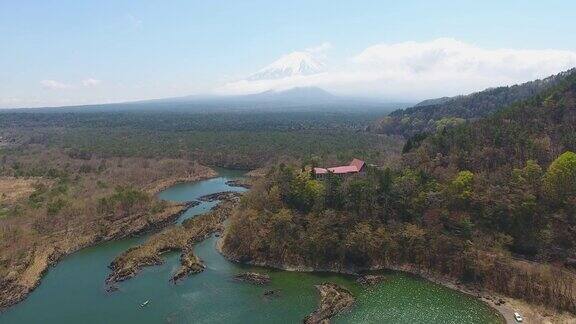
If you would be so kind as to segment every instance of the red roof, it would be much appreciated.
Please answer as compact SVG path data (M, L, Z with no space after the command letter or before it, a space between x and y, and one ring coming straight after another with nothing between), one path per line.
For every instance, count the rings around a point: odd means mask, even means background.
M357 159L353 159L349 165L345 166L340 166L328 168L327 169L323 168L314 168L314 173L317 174L325 174L329 172L331 173L338 174L356 173L361 171L361 170L365 164L365 162L361 160Z
M328 171L336 174L355 173L359 171L356 166L348 165L350 166L340 166L336 167L328 168Z
M325 174L329 171L328 170L324 168L320 168L316 167L314 169L314 173L317 174Z
M361 160L355 158L351 161L350 166L355 166L359 172L365 164L365 162Z

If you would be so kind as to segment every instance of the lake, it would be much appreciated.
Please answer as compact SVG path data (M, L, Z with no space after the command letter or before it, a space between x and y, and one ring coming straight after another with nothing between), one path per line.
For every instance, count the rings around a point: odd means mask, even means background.
M328 281L335 282L349 289L357 299L356 306L349 312L333 319L335 323L501 323L500 317L489 307L477 299L410 275L398 272L388 272L386 281L374 287L365 288L356 283L352 276L324 273L298 273L242 265L230 262L218 253L215 248L217 237L212 237L196 245L195 252L204 262L207 267L204 272L190 276L176 285L168 281L179 266L179 253L169 253L165 255L166 262L160 266L146 268L134 278L119 284L120 290L112 293L106 293L104 281L110 271L107 267L113 259L127 249L146 240L145 236L104 243L93 247L84 249L65 258L47 272L40 285L27 299L4 312L0 316L0 323L248 323L300 323L305 316L314 310L318 302L318 295L313 285ZM226 186L226 181L243 176L241 172L218 168L219 177L193 183L178 184L158 194L160 198L175 201L191 201L208 194L229 190L242 191L246 189ZM269 286L262 287L232 280L233 275L244 271L255 271L270 274L272 281ZM218 202L203 202L182 215L177 222L206 212ZM263 292L270 289L279 290L279 295L275 297L265 297ZM147 307L141 308L140 303L151 300Z

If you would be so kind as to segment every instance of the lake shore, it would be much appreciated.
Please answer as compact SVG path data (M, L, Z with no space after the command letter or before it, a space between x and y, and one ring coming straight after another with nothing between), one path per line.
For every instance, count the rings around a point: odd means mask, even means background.
M189 274L201 272L205 267L201 260L195 256L193 249L195 244L204 240L211 235L222 230L224 222L232 212L235 206L239 203L241 194L234 192L221 192L197 198L200 201L210 201L217 200L222 201L207 213L186 220L182 224L169 227L151 236L142 244L131 248L116 257L111 263L109 267L112 271L105 280L108 285L113 285L119 282L127 280L137 275L143 268L163 264L162 254L171 251L179 251L181 255L181 267L172 278L171 282L176 282Z
M228 251L224 251L223 246L225 234L217 242L216 247L219 253L229 260L235 262L255 266L271 268L287 271L304 272L329 272L350 275L356 275L361 272L368 271L376 271L389 270L402 272L417 276L448 288L476 298L494 310L499 316L503 322L508 324L517 323L514 317L514 313L517 312L523 316L526 323L540 323L544 324L553 323L576 323L576 316L566 313L562 313L537 305L532 305L517 299L509 298L493 292L479 290L469 285L464 284L452 278L442 276L407 265L373 267L369 269L348 269L336 266L324 268L317 268L295 265L290 265L267 262L242 260L240 256L235 256Z
M461 283L448 277L443 277L432 273L410 268L411 267L397 267L391 268L391 270L407 272L418 276L430 281L477 298L501 314L506 323L517 323L513 313L517 312L521 314L525 322L530 323L546 324L551 323L576 323L576 316L565 312L561 313L539 305L535 305L527 303L521 300L508 297L492 292L478 289L472 286Z
M36 288L41 284L42 278L49 269L65 257L82 249L106 242L161 229L176 221L187 209L191 207L191 203L169 203L165 210L159 213L150 216L136 214L120 219L105 223L99 223L102 227L97 231L91 230L91 224L87 224L81 228L71 228L45 237L44 244L30 251L29 263L11 271L9 277L3 278L0 287L0 312L22 301ZM150 194L155 194L172 184L184 182L194 182L216 177L217 173L211 168L203 167L200 173L190 174L185 177L175 177L159 181L150 185L146 189Z
M170 187L180 183L187 183L200 181L216 177L219 174L213 169L206 166L201 175L196 174L192 174L186 177L175 177L162 180L148 186L145 190L149 193L155 195L164 190Z

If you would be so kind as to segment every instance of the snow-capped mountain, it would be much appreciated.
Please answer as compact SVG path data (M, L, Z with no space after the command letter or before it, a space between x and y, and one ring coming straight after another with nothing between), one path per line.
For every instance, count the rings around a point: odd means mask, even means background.
M314 57L312 53L304 51L297 52L294 52L283 56L279 59L257 72L248 77L247 80L251 81L264 80L279 79L287 77L303 75L308 75L318 73L322 71L324 67L323 63Z

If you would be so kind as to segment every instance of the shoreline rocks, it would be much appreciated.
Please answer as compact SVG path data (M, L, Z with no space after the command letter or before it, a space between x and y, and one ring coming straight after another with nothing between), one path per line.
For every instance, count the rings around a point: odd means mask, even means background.
M182 253L180 258L181 266L178 270L172 277L170 281L176 284L179 280L184 278L191 274L195 274L204 271L205 266L199 258L191 251L187 251Z
M231 191L222 191L224 192L219 192L202 196L198 198L196 198L200 201L205 202L224 201L233 199L234 197L238 197L242 194L237 192Z
M281 297L281 290L266 290L263 294L264 297L267 298L277 298Z
M248 179L232 179L234 180L229 180L225 182L225 184L231 187L239 187L243 188L250 189L252 185L246 180Z
M376 275L369 274L365 275L361 275L355 280L359 283L364 286L372 286L380 283L386 280L386 277L383 275Z
M115 292L119 290L119 286L114 284L110 285L106 285L105 289L106 293L111 293Z
M303 321L306 324L314 324L321 323L323 324L330 323L330 319L336 315L351 308L355 301L353 295L346 289L333 283L329 282L314 286L320 292L320 300L318 308L312 313L306 317Z
M251 272L247 272L245 273L241 273L234 276L234 280L246 282L257 285L268 285L270 282L270 276L266 274L263 274Z

